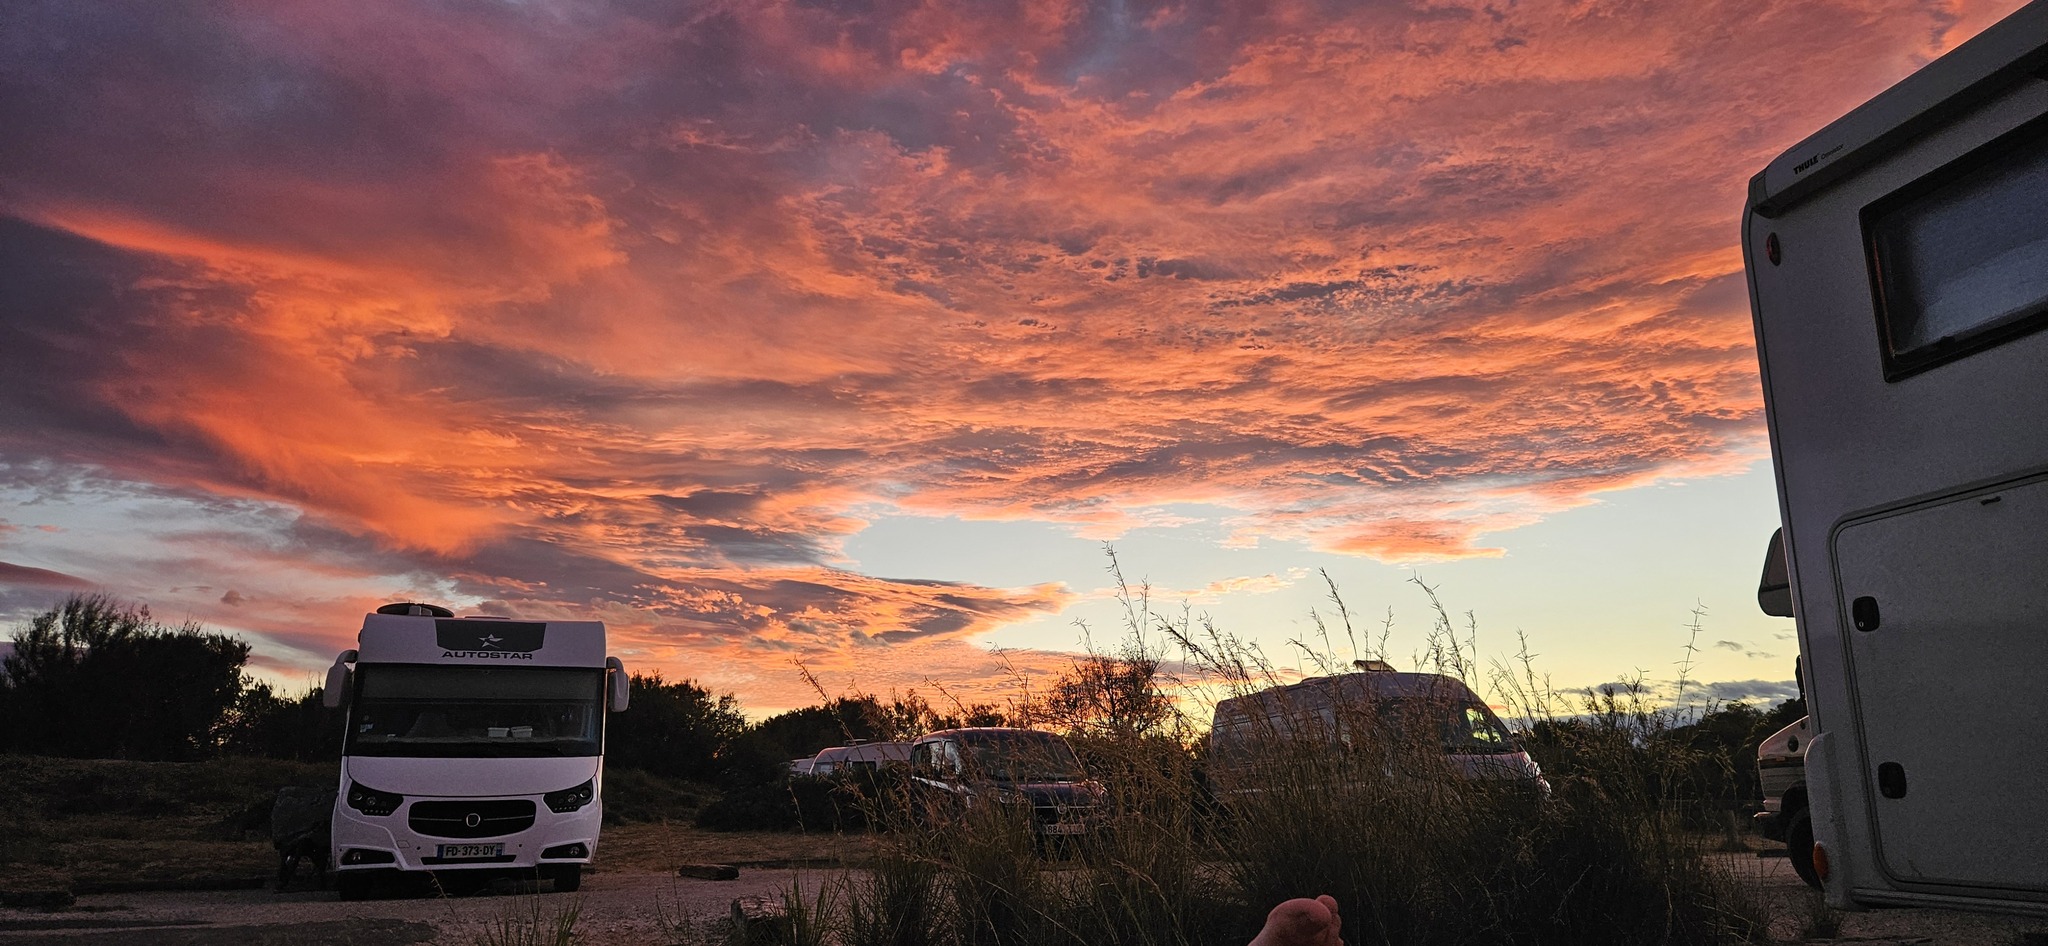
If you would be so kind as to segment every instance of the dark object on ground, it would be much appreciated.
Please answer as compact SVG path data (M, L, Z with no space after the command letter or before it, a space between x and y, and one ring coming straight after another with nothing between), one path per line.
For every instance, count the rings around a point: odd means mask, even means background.
M23 909L59 910L73 905L75 898L71 890L56 888L10 890L0 891L0 906Z
M577 864L544 865L540 870L539 878L551 881L555 892L562 893L571 893L579 890L582 880L583 865Z
M680 877L716 881L725 881L736 880L740 873L737 867L721 864L687 864L679 867L676 872Z
M319 888L325 889L326 884L331 831L331 818L338 789L290 786L279 789L273 804L270 821L273 845L279 854L277 888L281 891L288 887L301 860L312 860Z
M782 932L787 920L787 908L780 900L757 896L739 897L732 902L730 919L734 942L751 946L779 943L783 940Z
M389 918L365 918L274 924L218 926L190 921L169 921L162 923L90 916L68 916L60 923L38 928L46 935L22 939L9 938L10 942L72 944L98 946L353 946L370 943L393 946L431 942L437 933L430 923ZM24 928L12 924L0 931L11 932Z

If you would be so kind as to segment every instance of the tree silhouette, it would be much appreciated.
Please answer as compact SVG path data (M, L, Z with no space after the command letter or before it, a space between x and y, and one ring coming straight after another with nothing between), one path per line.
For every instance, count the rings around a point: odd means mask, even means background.
M153 621L146 607L128 607L103 594L72 595L59 606L37 616L16 637L13 652L0 662L0 742L8 750L63 756L149 760L187 760L211 753L218 746L218 731L245 685L242 669L250 653L249 645L231 636L209 632L193 621L174 628Z

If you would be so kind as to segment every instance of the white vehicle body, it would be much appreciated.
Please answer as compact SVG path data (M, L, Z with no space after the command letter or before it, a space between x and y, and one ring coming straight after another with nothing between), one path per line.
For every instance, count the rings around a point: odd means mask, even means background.
M1803 717L1763 740L1758 747L1757 769L1763 809L1754 816L1755 826L1765 837L1786 843L1788 857L1799 876L1810 884L1819 885L1812 861L1813 839L1804 766L1805 754L1813 733L1809 717Z
M2036 0L1783 154L1752 180L1742 235L1781 511L1786 586L1781 613L1796 617L1812 728L1803 760L1819 873L1831 905L1923 904L2048 913L2048 756L2031 748L2048 703L2039 672L2048 662L2048 332L2048 216L2048 0Z
M908 742L867 742L824 749L811 759L805 774L828 776L837 772L864 769L870 770L909 765L912 744Z
M560 890L574 890L596 850L602 814L602 754L606 711L624 709L627 678L620 662L606 656L604 626L592 621L523 622L496 618L455 618L442 608L396 604L366 616L355 650L342 653L329 675L328 700L347 704L347 726L329 858L345 900L363 897L374 874L396 871L537 870Z
M1484 702L1459 679L1443 675L1375 669L1362 672L1312 678L1217 702L1210 735L1209 779L1221 797L1261 791L1262 769L1293 748L1345 751L1369 747L1426 749L1428 758L1443 760L1458 778L1525 785L1534 795L1547 796L1550 790L1538 766Z
M1757 764L1763 809L1762 815L1769 815L1781 822L1789 807L1794 810L1804 808L1804 757L1811 735L1810 719L1803 717L1763 740L1759 746ZM1764 827L1764 833L1778 840L1784 840L1782 828Z

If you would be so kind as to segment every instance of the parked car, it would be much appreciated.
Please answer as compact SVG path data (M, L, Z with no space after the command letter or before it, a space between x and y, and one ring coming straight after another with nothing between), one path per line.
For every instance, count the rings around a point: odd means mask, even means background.
M857 741L844 746L824 749L811 759L805 774L823 777L839 773L864 770L870 772L909 764L912 743L906 742L873 742Z
M1215 708L1210 738L1209 783L1226 806L1232 797L1263 791L1294 752L1339 753L1362 764L1370 760L1389 776L1442 766L1455 776L1522 790L1534 797L1547 797L1551 789L1535 762L1487 704L1458 679L1440 674L1397 672L1382 661L1360 661L1361 672L1312 678L1220 701Z
M922 813L944 815L991 805L1028 807L1032 832L1040 838L1083 835L1099 827L1103 819L1105 792L1102 785L1089 777L1071 746L1058 734L1008 727L982 727L939 731L922 736L911 745L911 779Z
M1789 858L1796 873L1810 886L1821 887L1813 859L1814 838L1805 775L1805 754L1812 737L1809 717L1803 717L1762 741L1758 750L1757 769L1763 796L1763 810L1754 815L1754 826L1767 838L1786 843Z

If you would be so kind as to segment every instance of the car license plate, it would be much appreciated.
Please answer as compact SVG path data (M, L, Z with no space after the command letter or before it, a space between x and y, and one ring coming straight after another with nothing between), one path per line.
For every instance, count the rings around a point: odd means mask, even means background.
M1058 823L1044 826L1044 833L1058 835L1078 835L1085 831L1086 825L1081 823Z
M438 846L438 857L445 859L464 859L493 858L502 856L503 844L469 843L471 844L443 844Z

